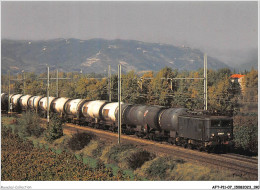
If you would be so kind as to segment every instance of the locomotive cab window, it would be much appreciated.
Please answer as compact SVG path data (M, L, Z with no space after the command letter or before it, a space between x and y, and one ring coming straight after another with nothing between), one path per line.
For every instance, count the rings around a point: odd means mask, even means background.
M231 127L233 122L234 121L228 120L223 120L222 123L222 127Z
M212 120L211 123L211 127L221 127L221 121L219 120Z
M231 120L212 120L211 123L211 127L223 127L223 128L227 127L231 127L232 126L232 122L234 121Z

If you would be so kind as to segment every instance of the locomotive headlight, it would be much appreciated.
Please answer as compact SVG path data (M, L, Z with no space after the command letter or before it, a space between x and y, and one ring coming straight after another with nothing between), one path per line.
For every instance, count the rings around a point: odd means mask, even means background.
M210 135L213 137L216 135L213 133Z
M227 134L229 138L231 134L229 133L227 133Z

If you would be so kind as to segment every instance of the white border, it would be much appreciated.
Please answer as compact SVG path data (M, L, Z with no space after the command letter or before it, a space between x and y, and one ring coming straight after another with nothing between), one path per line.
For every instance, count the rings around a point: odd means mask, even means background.
M163 182L155 181L116 181L118 182L110 181L91 181L87 182L83 181L66 181L62 182L54 181L44 181L46 182L38 181L23 182L11 181L3 181L1 184L1 189L42 189L109 189L113 190L122 189L147 189L151 190L156 189L196 189L194 190L201 189L213 189L214 185L216 188L214 189L228 189L228 186L232 186L231 189L233 189L237 186L245 186L245 189L248 189L249 185L253 190L254 186L259 186L259 181L161 181Z

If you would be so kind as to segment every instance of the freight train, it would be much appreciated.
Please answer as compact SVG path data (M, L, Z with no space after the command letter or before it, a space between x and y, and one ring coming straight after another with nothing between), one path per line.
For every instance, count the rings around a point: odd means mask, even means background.
M168 108L160 106L150 105L146 105L128 104L121 102L122 117L122 132L126 134L134 134L140 137L147 138L153 140L165 140L173 144L191 148L196 148L201 150L210 151L214 149L225 148L229 147L233 138L233 121L231 117L223 116L214 116L205 114L201 114L201 112L192 112L184 108ZM110 102L103 100L90 101L83 99L73 99L62 97L49 97L49 104L50 112L54 112L67 122L104 129L115 131L117 131L118 107L118 102ZM19 112L31 110L36 112L46 117L47 107L47 97L17 94L11 94L8 98L8 95L2 92L1 97L1 110L8 110L8 100L10 103L10 108L12 112Z

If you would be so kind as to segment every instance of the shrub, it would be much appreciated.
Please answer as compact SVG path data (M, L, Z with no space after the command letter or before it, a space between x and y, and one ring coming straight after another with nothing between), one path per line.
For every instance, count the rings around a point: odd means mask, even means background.
M136 169L141 167L144 163L145 162L153 159L154 157L154 155L147 151L143 150L142 151L136 152L132 154L131 155L127 160L128 165L131 169L136 170Z
M47 129L45 133L45 138L48 142L52 142L57 139L63 136L63 123L61 119L55 114L53 114L52 116L51 114L49 125L48 124Z
M118 144L120 145L116 145L111 148L107 154L108 156L108 161L112 163L117 163L119 160L119 156L121 152L122 154L122 152L130 150L136 147L137 146L135 146L132 144Z
M39 121L39 117L36 113L30 112L29 111L27 112L22 114L22 117L18 119L18 124L20 125L18 130L22 135L23 136L27 137L32 135L38 137L43 133L44 129L40 126Z
M158 159L153 162L152 163L149 168L146 169L146 173L149 177L153 178L157 178L159 177L161 179L165 179L166 174L166 170L170 168L173 169L174 167L174 165L171 165L171 168L170 166L167 162L167 159L162 157Z
M74 134L73 135L69 141L68 142L68 147L72 150L79 150L83 149L86 145L88 145L91 140L95 138L95 135L91 133L80 133L78 132Z
M258 126L256 125L252 126L236 126L234 129L234 140L236 148L242 149L243 151L253 153L257 153L258 149Z
M1 138L4 139L8 137L10 137L8 136L12 133L12 129L2 124L1 127Z
M100 157L102 154L102 150L105 145L105 143L101 141L100 141L98 145L92 152L92 156L98 158L96 157Z
M247 153L257 153L258 151L258 118L255 116L238 116L234 117L234 140L236 148L240 149L240 151L243 151Z

